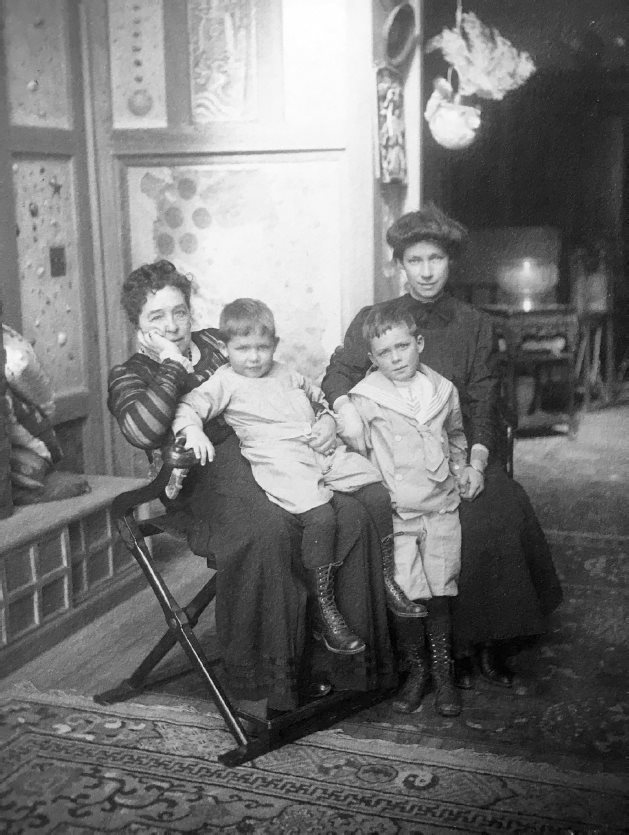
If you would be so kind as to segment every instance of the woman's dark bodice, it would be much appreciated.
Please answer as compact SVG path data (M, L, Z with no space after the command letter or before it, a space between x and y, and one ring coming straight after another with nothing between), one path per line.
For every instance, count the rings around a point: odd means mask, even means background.
M412 313L420 333L424 338L424 349L420 360L455 384L458 390L469 444L481 443L490 449L494 446L496 401L498 380L496 372L496 348L491 320L485 313L446 294L431 305L423 304L407 294L399 298L400 307ZM370 307L362 309L349 326L343 344L334 352L321 386L329 402L333 403L340 396L346 394L370 369L369 348L362 334L362 326Z

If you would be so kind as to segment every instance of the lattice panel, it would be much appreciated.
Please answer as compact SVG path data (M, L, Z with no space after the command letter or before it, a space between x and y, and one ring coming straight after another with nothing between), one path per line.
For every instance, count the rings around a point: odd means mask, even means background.
M165 74L164 69L164 36L162 0L108 0L109 34L113 123L114 129L130 129L161 128L167 126Z
M3 589L1 611L3 645L35 629L54 616L66 612L70 605L69 547L66 528L62 528L39 541L28 544L19 549L7 553L0 560L0 576Z
M132 557L113 528L109 509L105 508L47 534L38 540L8 552L0 557L0 647L8 644L69 611L99 589L103 583L117 575L132 562Z
M4 4L5 11L4 32L10 113L11 122L16 125L55 128L72 128L72 116L69 92L69 76L66 57L69 53L64 10L66 3L62 0L6 0Z
M23 326L24 335L34 346L40 361L52 380L57 396L87 385L83 348L82 277L79 272L77 244L78 236L75 210L72 162L50 158L14 157L13 174L18 235L17 239Z

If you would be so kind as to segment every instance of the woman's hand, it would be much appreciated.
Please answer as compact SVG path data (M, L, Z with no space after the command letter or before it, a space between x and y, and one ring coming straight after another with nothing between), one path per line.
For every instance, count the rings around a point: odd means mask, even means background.
M317 419L312 428L312 433L308 442L308 445L317 452L327 455L332 453L336 447L336 422L332 415L324 413Z
M214 460L215 454L215 450L213 445L200 427L192 425L184 428L180 433L185 439L184 447L193 451L200 464L203 465Z
M463 471L458 481L458 487L461 498L467 501L471 501L477 497L484 489L484 474L480 472L471 466L467 466Z
M139 329L137 337L138 344L145 354L157 362L160 362L164 357L164 352L175 358L183 356L177 344L172 342L156 330L152 330L145 332Z
M340 397L335 403L335 410L339 418L339 434L344 442L353 449L364 455L367 453L363 423L360 415L354 404L347 398L343 398L343 402L339 403Z

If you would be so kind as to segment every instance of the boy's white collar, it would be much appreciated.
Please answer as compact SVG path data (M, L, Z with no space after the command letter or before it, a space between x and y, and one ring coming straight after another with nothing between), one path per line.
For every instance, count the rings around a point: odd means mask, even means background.
M422 369L418 367L413 377L408 380L404 381L390 380L397 388L403 388L411 386L420 376L426 376Z

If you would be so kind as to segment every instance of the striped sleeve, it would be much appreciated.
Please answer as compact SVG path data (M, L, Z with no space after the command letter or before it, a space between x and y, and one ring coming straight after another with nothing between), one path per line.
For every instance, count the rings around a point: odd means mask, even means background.
M124 436L134 446L146 450L155 448L164 443L172 422L179 397L187 389L186 372L182 365L174 360L166 360L160 364L144 357L139 362L133 362L133 358L125 363L114 367L110 372L108 386L108 408L117 421Z

